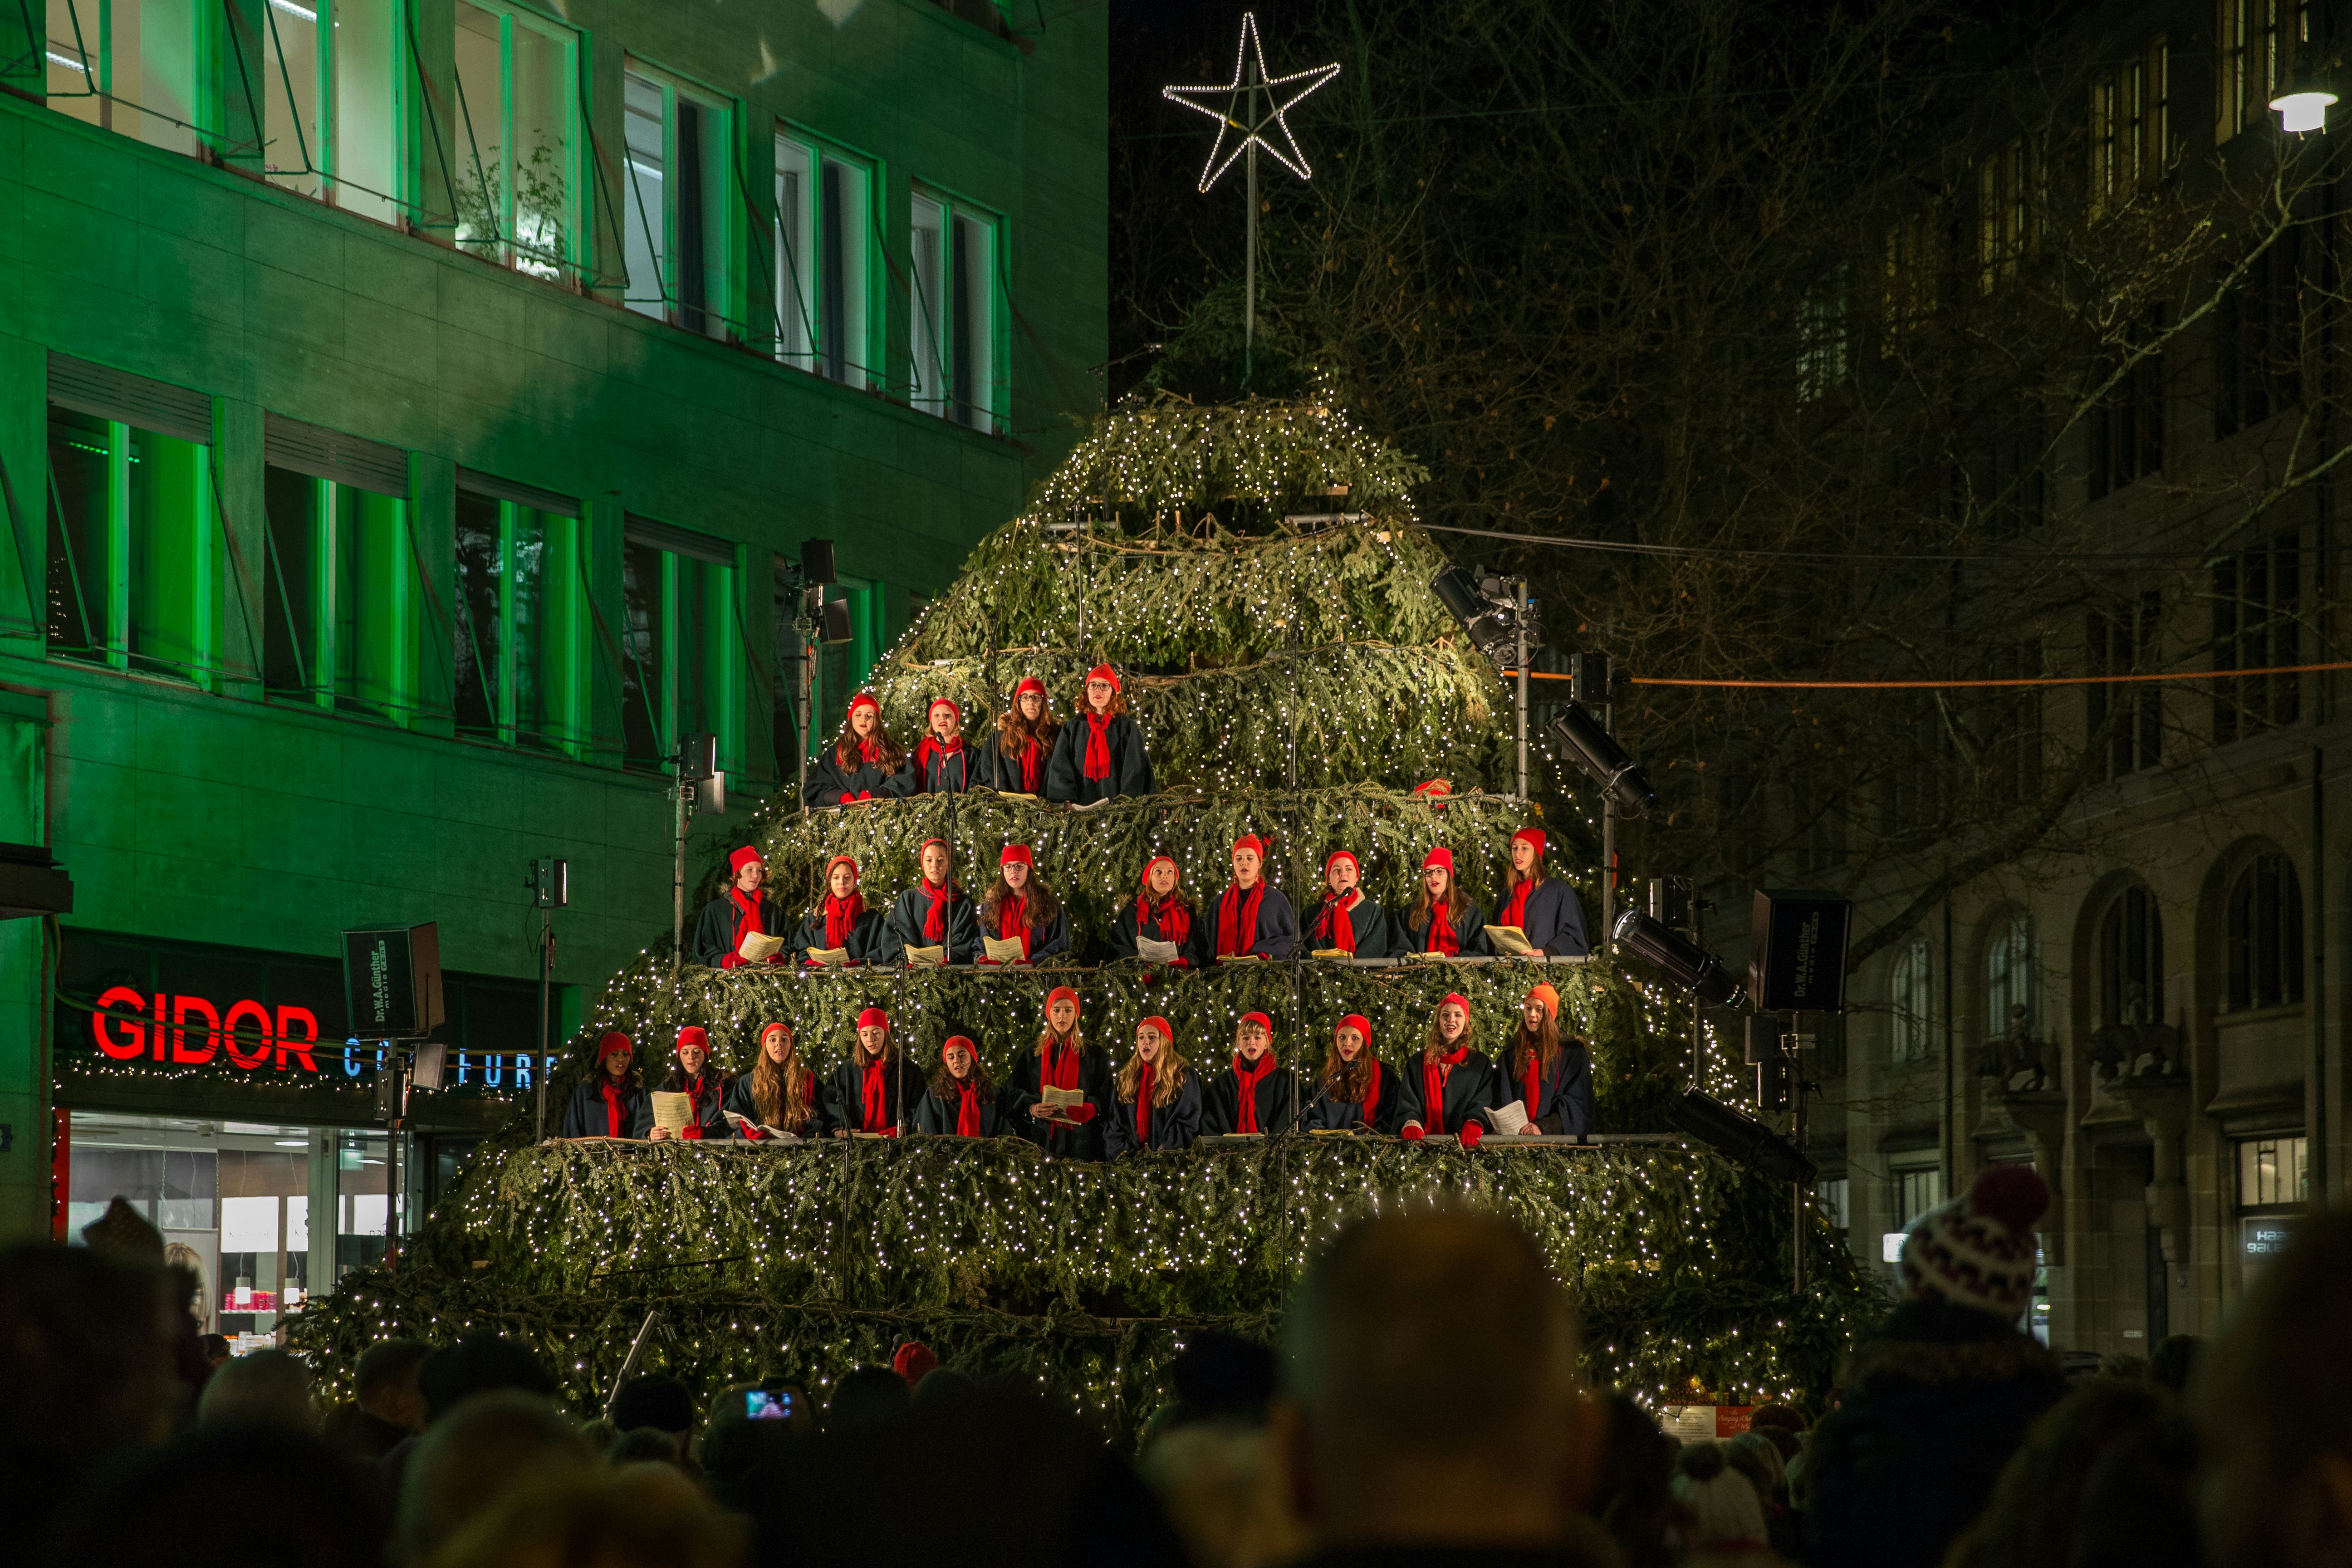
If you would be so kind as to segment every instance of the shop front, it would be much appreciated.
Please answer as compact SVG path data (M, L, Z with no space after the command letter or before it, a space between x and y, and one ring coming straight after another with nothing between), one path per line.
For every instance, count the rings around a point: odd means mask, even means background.
M351 1270L380 1260L395 1236L414 1228L456 1179L478 1140L537 1091L538 989L526 980L446 974L447 1074L441 1089L411 1091L403 1115L390 1101L389 1043L349 1037L341 965L331 959L68 930L63 934L52 1007L59 1237L70 1242L119 1195L162 1230L173 1259L197 1272L205 1331L228 1334L238 1350L271 1342L282 1320ZM555 1027L562 1027L564 997L558 995Z

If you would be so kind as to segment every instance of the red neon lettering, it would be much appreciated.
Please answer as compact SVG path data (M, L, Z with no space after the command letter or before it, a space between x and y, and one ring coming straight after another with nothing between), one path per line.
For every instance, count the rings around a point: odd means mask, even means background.
M166 1041L171 1032L167 1026L169 1016L169 993L160 991L152 996L152 1026L150 1031L152 1045L152 1059L160 1062L166 1059Z
M306 1008L289 1005L278 1008L276 1036L276 1070L285 1071L289 1052L299 1061L303 1069L314 1074L319 1071L309 1047L319 1040L319 1026L315 1016ZM305 1027L305 1033L297 1036L291 1026L299 1020Z
M132 988L118 985L106 990L96 999L99 1011L92 1013L92 1026L98 1047L108 1058L118 1060L136 1059L146 1052L146 1026L107 1017L107 1010L126 1006L132 1012L144 1012L145 999ZM110 1033L110 1022L121 1031L120 1037Z
M220 1015L215 1007L205 998L183 994L174 998L172 1015L172 1060L176 1065L199 1065L213 1058L219 1047ZM207 1026L201 1049L191 1049L186 1042L187 1031L184 1026L191 1016L200 1016Z
M271 1015L262 1005L250 999L242 999L231 1005L223 1023L223 1039L229 1058L237 1067L249 1069L265 1065L269 1060L273 1041ZM239 1021L247 1016L254 1020L254 1026L248 1037L240 1038Z

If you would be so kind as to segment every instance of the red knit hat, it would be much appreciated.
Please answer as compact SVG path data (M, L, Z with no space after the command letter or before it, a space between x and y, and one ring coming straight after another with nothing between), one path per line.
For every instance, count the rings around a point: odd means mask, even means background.
M919 1342L909 1342L897 1347L892 1357L892 1367L908 1384L910 1389L919 1384L923 1378L939 1366L938 1357L929 1348Z
M765 865L764 858L754 846L745 845L736 849L730 854L729 862L731 873L739 873L746 865L752 864Z
M1045 1007L1048 1014L1056 1000L1067 999L1075 1008L1081 1006L1079 996L1073 988L1063 984L1053 989L1046 999Z
M618 1031L608 1031L600 1039L596 1057L600 1066L606 1059L614 1055L634 1056L634 1044L626 1035Z
M871 692L860 691L849 703L847 712L852 715L861 708L870 708L879 712L880 707L878 700Z
M1531 844L1538 859L1545 854L1547 846L1546 833L1540 827L1528 826L1516 831L1512 837L1512 843L1524 841Z
M952 1048L961 1047L971 1054L976 1063L978 1059L978 1048L971 1038L962 1035L954 1035L944 1041L940 1048L942 1064L945 1060L946 1053Z
M1352 852L1343 849L1333 851L1327 858L1324 868L1324 879L1328 886L1331 866L1343 859L1357 868L1360 877L1360 865Z
M1358 1031L1368 1047L1372 1038L1371 1026L1367 1018L1358 1014L1349 1014L1339 1020L1334 1028L1335 1040L1339 1030L1352 1027Z
M1022 695L1034 693L1050 700L1050 695L1045 684L1037 678L1028 677L1019 681L1014 689L1013 695L1015 701Z
M1990 1312L2013 1322L2032 1304L2037 1260L2036 1223L2049 1206L2049 1188L2030 1164L2001 1163L1980 1172L1964 1198L1928 1212L1911 1226L1900 1250L1900 1270L1906 1297L1916 1300L1939 1299Z
M1008 844L1001 850L1000 866L1018 863L1034 868L1034 860L1030 847L1024 844Z
M691 1045L702 1049L707 1055L709 1049L707 1032L702 1026L688 1025L681 1027L677 1032L674 1048L680 1049Z
M945 696L938 696L930 700L926 708L926 720L939 707L943 705L949 708L955 717L958 726L961 727L961 718L960 706L951 699Z
M860 867L852 856L845 854L835 854L827 860L824 869L824 879L829 885L831 870L837 865L846 864L852 871L854 880L859 878L862 874Z
M1255 833L1244 835L1234 843L1231 851L1235 852L1246 848L1257 854L1263 859L1265 853L1265 844Z
M1539 983L1531 988L1523 1001L1529 1000L1540 1002L1550 1017L1557 1021L1559 1010L1559 1000L1557 989L1547 983Z
M1086 679L1088 683L1098 679L1109 683L1117 693L1122 687L1117 672L1107 663L1102 663L1088 671Z
M1425 858L1421 868L1424 871L1433 867L1442 868L1451 879L1456 873L1450 847L1439 846L1431 850Z
M886 1010L879 1006L867 1006L859 1013L856 1026L861 1030L869 1027L879 1026L887 1029L889 1026L889 1018Z
M1139 1020L1138 1028L1150 1027L1160 1034L1163 1041L1171 1044L1173 1040L1172 1027L1165 1018L1158 1016L1149 1016Z
M1465 995L1457 993L1446 994L1439 1003L1440 1009L1448 1005L1459 1005L1466 1015L1472 1011L1471 1005Z
M1271 1019L1265 1013L1254 1011L1243 1015L1237 1026L1237 1029L1254 1023L1267 1033L1270 1038L1273 1033L1273 1024Z
M1181 885L1181 868L1172 858L1165 855L1155 855L1148 861L1139 879L1139 886L1145 892L1149 893L1151 872L1158 864L1166 863L1178 871L1178 880Z

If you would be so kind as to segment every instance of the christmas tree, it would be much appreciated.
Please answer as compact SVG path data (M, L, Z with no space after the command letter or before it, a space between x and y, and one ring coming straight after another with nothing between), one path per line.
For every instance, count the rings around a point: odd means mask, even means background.
M1606 960L1365 968L1319 962L1219 966L1200 973L1090 959L1153 855L1173 856L1197 904L1223 885L1228 847L1244 832L1266 841L1266 879L1310 907L1331 849L1353 851L1372 900L1398 908L1432 847L1450 847L1466 889L1490 910L1500 898L1509 837L1533 813L1510 793L1509 695L1428 591L1444 559L1412 515L1415 466L1323 404L1262 400L1207 408L1168 399L1108 416L1016 519L985 541L870 679L893 735L911 741L935 697L956 700L976 741L1024 677L1043 679L1065 719L1089 667L1117 665L1157 773L1158 793L1085 812L978 791L811 812L780 793L751 824L780 902L797 912L814 904L830 856L856 857L873 903L914 881L919 844L950 837L961 868L992 868L1003 845L1023 843L1071 914L1074 955L1013 970L708 971L652 950L606 987L551 1094L567 1096L604 1029L627 1031L649 1073L683 1024L704 1025L722 1068L748 1070L762 1023L783 1020L820 1076L848 1050L862 1007L887 1006L901 1043L927 1070L948 1035L968 1035L997 1079L1038 1034L1049 989L1075 986L1087 1037L1123 1062L1139 1018L1168 1017L1187 1057L1214 1071L1243 1013L1271 1015L1283 1060L1313 1072L1339 1016L1364 1014L1384 1061L1412 1054L1441 996L1466 994L1485 1041L1507 1038L1521 997L1539 980L1559 989L1561 1030L1588 1041L1601 1131L1662 1134L1667 1108L1690 1082L1731 1094L1737 1079L1712 1044L1694 1061L1688 1008ZM1373 1197L1457 1195L1502 1206L1539 1238L1579 1300L1593 1378L1658 1400L1792 1398L1822 1386L1872 1294L1824 1222L1814 1224L1815 1289L1801 1301L1788 1296L1789 1192L1672 1137L1590 1150L1299 1137L1090 1163L1054 1160L1017 1140L931 1139L781 1151L747 1143L535 1145L525 1112L402 1252L397 1271L358 1275L298 1321L297 1338L332 1384L375 1337L504 1331L539 1347L583 1406L600 1401L648 1309L660 1327L639 1364L709 1387L780 1373L813 1390L915 1338L968 1373L1014 1376L1127 1434L1164 1397L1164 1365L1191 1331L1270 1332L1289 1282L1338 1221ZM1571 865L1565 874L1597 913L1593 876ZM1551 822L1555 840L1589 845L1583 824Z

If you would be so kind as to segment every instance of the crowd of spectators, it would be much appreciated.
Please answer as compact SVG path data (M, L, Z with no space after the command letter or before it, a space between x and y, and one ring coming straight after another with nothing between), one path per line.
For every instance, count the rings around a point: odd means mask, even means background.
M2028 1173L1993 1173L1909 1233L1901 1303L1856 1349L1818 1412L1765 1405L1736 1436L1677 1442L1640 1399L1587 1386L1570 1305L1532 1241L1504 1219L1463 1209L1387 1215L1346 1226L1298 1283L1275 1348L1213 1334L1189 1342L1132 1456L1028 1392L971 1376L910 1342L888 1364L844 1369L821 1400L785 1380L702 1389L667 1375L632 1377L595 1413L564 1407L551 1371L523 1344L493 1336L374 1344L357 1362L354 1400L322 1409L303 1359L285 1350L212 1356L163 1263L161 1238L126 1205L89 1228L88 1247L27 1246L0 1255L0 1490L15 1563L284 1561L303 1568L745 1568L770 1563L1137 1564L1137 1568L1376 1568L1382 1564L1874 1564L1888 1568L2313 1568L2352 1561L2352 1445L2328 1418L2352 1390L2352 1214L2315 1215L2209 1345L2183 1337L2075 1380L2020 1326L2042 1192Z

